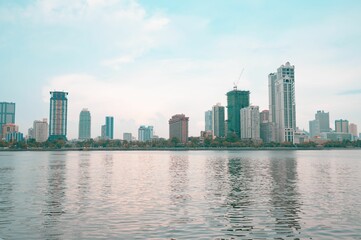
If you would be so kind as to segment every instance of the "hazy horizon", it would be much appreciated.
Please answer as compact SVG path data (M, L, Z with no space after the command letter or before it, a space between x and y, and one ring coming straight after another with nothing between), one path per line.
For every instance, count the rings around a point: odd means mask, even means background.
M226 2L201 0L197 1L95 0L76 1L66 0L40 1L13 1L0 2L0 101L16 102L16 122L25 135L34 121L49 117L49 92L55 90L68 92L68 139L78 138L78 125L80 110L88 108L92 116L92 138L99 136L101 125L105 123L105 116L114 116L114 137L118 139L127 131L136 136L139 125L154 125L154 134L168 139L168 121L173 114L183 113L189 117L189 136L197 136L204 128L204 113L217 103L226 106L226 93L231 90L243 68L244 72L237 89L250 91L251 104L260 106L260 111L268 108L268 75L287 62L295 66L295 86L297 126L308 131L308 121L313 119L317 110L330 111L330 124L333 129L335 119L345 119L357 124L359 133L361 126L361 112L358 106L361 99L361 38L360 17L361 1L271 1L231 0Z

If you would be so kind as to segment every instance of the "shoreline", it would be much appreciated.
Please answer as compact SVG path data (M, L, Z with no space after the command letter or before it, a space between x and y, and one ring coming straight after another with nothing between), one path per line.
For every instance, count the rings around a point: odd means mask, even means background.
M323 147L309 148L285 147L268 147L270 148L264 147L257 148L251 147L240 147L238 148L72 148L50 149L0 149L0 152L53 152L76 151L108 151L302 151L309 150L316 151L339 150L361 150L361 148L353 147L339 147L341 148L333 147L327 148Z

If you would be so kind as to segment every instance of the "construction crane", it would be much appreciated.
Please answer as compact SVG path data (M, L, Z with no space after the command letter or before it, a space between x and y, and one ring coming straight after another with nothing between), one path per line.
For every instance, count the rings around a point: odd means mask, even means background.
M233 82L233 86L234 84L233 89L236 90L237 90L237 86L243 74L244 70L244 68L242 68L242 70L236 82Z

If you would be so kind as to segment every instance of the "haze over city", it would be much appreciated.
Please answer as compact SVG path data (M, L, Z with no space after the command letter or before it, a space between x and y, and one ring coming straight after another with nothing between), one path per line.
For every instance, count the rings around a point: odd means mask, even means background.
M238 84L238 89L250 91L251 104L260 106L260 110L268 109L268 74L275 71L278 67L288 61L295 67L297 126L308 130L308 121L313 119L317 109L330 112L331 128L335 119L347 119L361 127L361 113L358 106L361 99L361 39L360 18L361 2L355 1L301 1L240 1L228 1L226 6L222 1L117 1L88 0L84 1L10 1L0 3L0 91L1 101L16 102L16 122L25 133L35 119L49 118L49 92L55 90L69 92L68 125L68 138L77 138L79 114L83 108L88 108L92 115L92 137L100 136L100 129L106 115L114 116L114 138L122 138L122 132L136 133L139 125L153 125L155 134L164 137L168 137L168 120L175 113L185 113L189 118L189 134L197 137L204 128L204 112L219 102L227 106L225 93L232 89L243 68L244 72Z

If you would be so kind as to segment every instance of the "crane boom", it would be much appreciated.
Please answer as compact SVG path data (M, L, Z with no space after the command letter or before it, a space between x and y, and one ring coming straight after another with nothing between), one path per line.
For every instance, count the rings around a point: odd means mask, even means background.
M236 82L232 83L234 84L234 88L233 86L234 90L237 90L237 86L243 74L244 70L244 68L242 68L242 70Z

